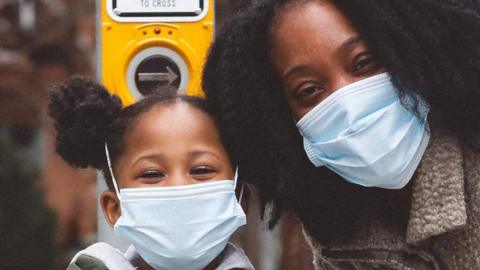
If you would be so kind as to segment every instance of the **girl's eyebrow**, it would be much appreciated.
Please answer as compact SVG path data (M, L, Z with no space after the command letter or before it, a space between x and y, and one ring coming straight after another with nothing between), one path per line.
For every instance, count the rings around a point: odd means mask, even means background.
M160 153L154 153L152 154L151 154L143 156L140 157L133 162L132 166L134 166L141 161L147 159L165 159L165 155L164 155Z
M214 152L206 150L194 150L187 153L187 155L191 157L196 157L204 155L208 155L212 156L218 160L221 160L220 156ZM134 166L138 163L143 160L154 159L166 159L165 155L161 153L154 153L146 155L140 157L133 162L132 166Z
M195 150L188 153L189 156L195 157L203 155L210 155L214 157L218 160L220 160L220 156L217 154L211 151L205 150Z

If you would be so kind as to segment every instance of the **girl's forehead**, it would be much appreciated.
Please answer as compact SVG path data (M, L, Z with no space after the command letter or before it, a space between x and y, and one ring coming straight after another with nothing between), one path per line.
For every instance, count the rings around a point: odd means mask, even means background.
M126 134L125 141L126 146L133 145L137 146L146 144L153 145L162 145L167 146L170 144L181 144L194 146L195 144L216 145L220 144L219 134L212 118L206 113L186 103L178 102L169 104L161 104L153 107L141 115L130 128Z
M192 123L197 122L213 122L212 117L205 112L198 108L186 102L180 101L174 101L172 102L160 102L151 106L137 116L132 125L128 128L130 132L131 131L139 128L139 126L145 128L144 126L146 122L157 122L157 124L165 125L175 123L179 121L187 121Z

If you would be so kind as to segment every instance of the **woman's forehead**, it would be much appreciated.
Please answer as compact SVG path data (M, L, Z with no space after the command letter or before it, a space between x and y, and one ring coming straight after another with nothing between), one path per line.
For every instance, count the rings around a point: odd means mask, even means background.
M287 60L288 59L295 59L299 62L303 56L305 61L311 59L311 54L325 52L334 53L345 41L359 36L349 21L334 5L328 2L318 1L309 1L303 5L298 5L294 8L285 10L278 18L278 22L271 31L272 37L272 44L274 55L277 54L276 58ZM281 53L281 57L277 56Z

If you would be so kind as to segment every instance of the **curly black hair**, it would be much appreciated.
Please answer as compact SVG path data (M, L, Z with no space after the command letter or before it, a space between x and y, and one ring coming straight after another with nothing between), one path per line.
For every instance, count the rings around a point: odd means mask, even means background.
M107 143L111 160L113 165L124 149L123 139L126 132L143 113L158 105L166 106L175 103L183 102L211 116L204 99L197 97L176 95L170 92L148 96L141 100L124 108L119 97L110 93L101 85L93 80L76 75L64 84L56 85L50 89L50 95L49 112L54 121L55 128L57 132L56 150L64 160L72 166L82 168L91 167L101 170L105 177L108 187L113 190L112 178L109 172L105 152L105 143Z
M263 205L273 205L273 211L270 217L270 225L274 225L283 210L294 210L307 228L318 232L317 238L325 242L331 240L332 232L344 231L348 235L362 209L368 206L370 197L384 198L387 214L397 202L389 195L392 191L365 188L349 184L333 173L321 168L317 169L310 165L303 150L302 139L295 126L292 113L289 109L280 78L275 72L271 57L271 32L282 11L291 6L314 0L264 0L229 21L216 38L211 48L203 74L203 87L217 122L224 134L226 148L242 169L244 181L249 181L259 188ZM330 0L349 19L368 45L371 52L390 74L402 100L406 97L419 94L430 106L430 121L436 127L448 129L467 141L480 135L480 4L478 0L391 0L387 1L365 0ZM392 220L404 221L408 215L408 206L394 212ZM416 113L416 105L409 108Z

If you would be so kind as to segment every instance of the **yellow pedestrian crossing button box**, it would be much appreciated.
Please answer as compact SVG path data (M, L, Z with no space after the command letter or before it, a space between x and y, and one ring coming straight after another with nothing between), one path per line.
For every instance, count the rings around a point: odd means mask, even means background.
M200 84L201 73L208 49L213 36L214 26L214 0L101 0L100 7L100 20L98 41L99 49L99 75L102 81L109 90L119 95L125 105L132 103L149 94L165 91L176 91L183 94L202 95Z

